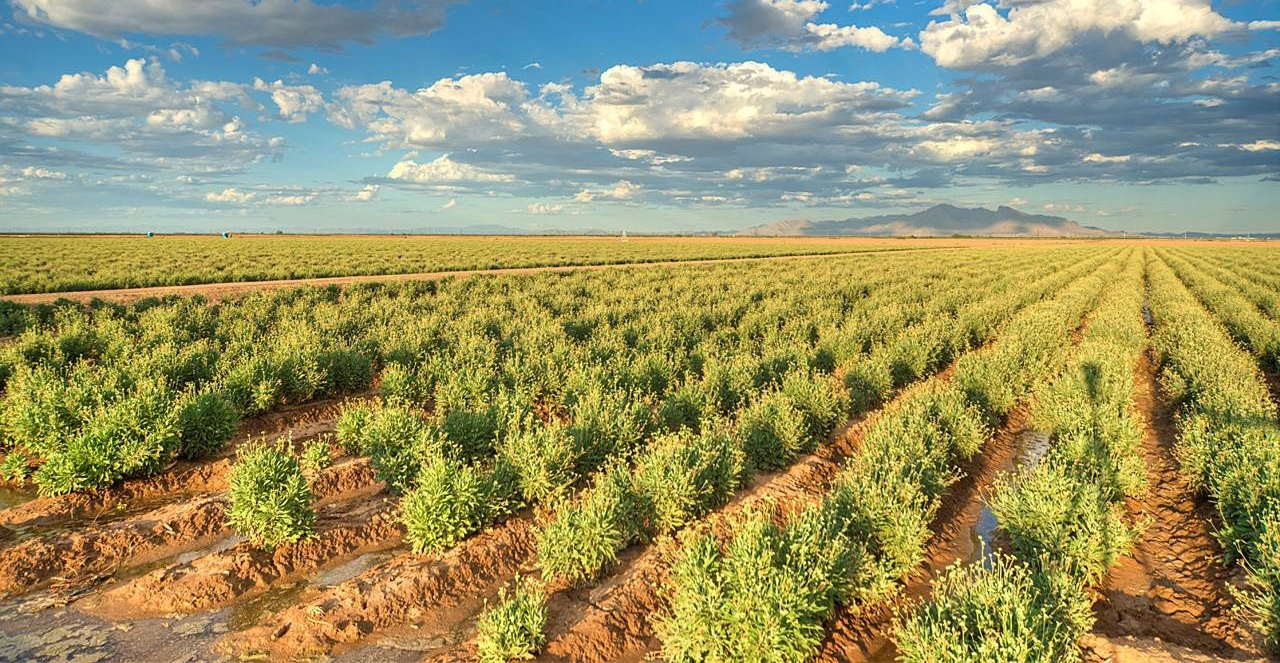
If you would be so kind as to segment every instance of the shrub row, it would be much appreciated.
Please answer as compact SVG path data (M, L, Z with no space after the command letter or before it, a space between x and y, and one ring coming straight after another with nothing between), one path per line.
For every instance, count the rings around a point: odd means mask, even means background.
M1053 299L1027 307L1011 319L1001 336L987 349L960 357L950 383L926 388L888 406L864 434L859 453L850 459L821 503L800 512L785 529L778 527L772 514L754 515L722 546L710 532L696 532L685 537L686 552L676 563L665 591L671 607L657 622L666 657L672 660L744 660L766 650L774 660L802 660L812 654L823 637L822 623L840 603L854 610L890 595L900 578L922 561L931 523L946 488L958 478L957 462L978 452L990 424L1004 417L1034 382L1044 378L1060 364L1072 330L1092 306L1107 275L1116 271L1109 265L1064 287Z
M903 661L960 661L1007 660L1067 661L1079 659L1079 641L1092 625L1088 588L1101 580L1131 542L1133 534L1124 522L1123 498L1138 495L1145 487L1145 470L1138 451L1143 429L1132 405L1135 367L1147 340L1141 316L1143 263L1140 254L1132 255L1124 272L1108 287L1083 332L1073 360L1054 381L1037 390L1031 414L1034 427L1049 433L1054 444L1037 464L1000 475L987 499L1000 529L1009 539L1012 555L1001 554L963 567L950 569L935 582L932 598L908 613L897 626L894 638Z
M1148 261L1149 296L1156 330L1152 343L1160 358L1162 386L1175 407L1180 461L1185 472L1212 498L1224 523L1218 534L1228 561L1240 561L1248 573L1253 589L1244 598L1272 650L1280 649L1280 428L1276 407L1253 359L1234 344L1226 329L1206 312L1168 266L1153 256Z
M1227 285L1184 260L1165 252L1161 252L1161 258L1203 305L1217 317L1236 340L1252 351L1269 370L1280 370L1280 322L1267 317L1235 288Z

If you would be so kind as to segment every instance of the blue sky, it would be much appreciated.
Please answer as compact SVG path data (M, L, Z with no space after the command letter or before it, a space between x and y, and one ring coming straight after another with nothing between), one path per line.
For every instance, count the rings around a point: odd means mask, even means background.
M725 230L795 218L828 219L917 210L932 204L1009 205L1119 230L1280 231L1280 1L1172 0L904 0L855 3L785 0L599 2L462 0L0 0L0 230L401 230L496 225L527 229Z

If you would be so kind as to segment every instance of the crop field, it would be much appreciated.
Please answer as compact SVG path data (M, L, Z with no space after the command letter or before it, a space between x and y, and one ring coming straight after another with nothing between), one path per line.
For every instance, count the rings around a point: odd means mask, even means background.
M0 660L639 661L1054 661L1264 659L1280 652L1280 251L1268 243L1128 241L1050 242L641 240L330 238L242 240L261 253L223 254L221 240L185 238L30 238L0 237L6 293L411 271L839 253L847 255L395 280L248 291L215 301L197 295L4 306L0 367ZM68 263L79 242L104 256L88 275ZM154 263L111 242L165 243Z
M0 236L0 294L13 294L370 275L425 273L446 271L578 265L643 263L647 262L844 253L955 245L957 240L673 237L616 237L372 236L299 236L239 235L228 238L213 236L8 236Z

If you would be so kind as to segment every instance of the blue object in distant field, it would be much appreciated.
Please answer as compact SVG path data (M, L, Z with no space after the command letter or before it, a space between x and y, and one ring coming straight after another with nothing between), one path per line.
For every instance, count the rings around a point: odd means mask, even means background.
M229 238L230 237L230 233L225 231L221 233L221 237L225 238Z
M149 230L146 234L147 237L149 238L154 237L154 232L150 231Z

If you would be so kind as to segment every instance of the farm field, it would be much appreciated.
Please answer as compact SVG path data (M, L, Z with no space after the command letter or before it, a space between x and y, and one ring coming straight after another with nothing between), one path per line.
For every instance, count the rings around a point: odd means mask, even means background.
M306 238L293 263L287 238L232 238L261 252L218 271L217 239L0 237L46 244L3 263L6 292L462 269L836 253L811 259L694 263L276 288L210 301L201 296L6 306L0 358L0 660L489 660L622 661L843 660L1265 660L1280 648L1280 249L1268 243L682 239ZM104 260L87 279L64 256L83 240L108 257L118 242L188 242L150 268ZM43 260L43 272L27 279L23 260ZM348 250L368 259L325 264Z
M629 237L625 242L616 236L546 237L482 236L237 235L230 238L214 236L73 236L9 235L0 237L0 295L374 275L430 273L448 271L606 264L842 253L960 245L963 240L677 237Z

